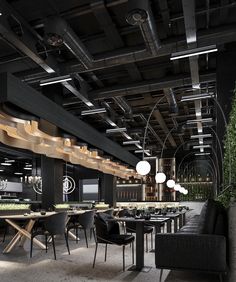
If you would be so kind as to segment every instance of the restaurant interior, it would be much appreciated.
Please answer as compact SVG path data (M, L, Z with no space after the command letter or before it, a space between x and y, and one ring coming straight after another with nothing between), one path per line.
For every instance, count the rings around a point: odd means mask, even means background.
M0 0L0 276L2 282L81 281L130 281L189 282L236 281L236 104L235 88L236 72L236 0L129 0Z

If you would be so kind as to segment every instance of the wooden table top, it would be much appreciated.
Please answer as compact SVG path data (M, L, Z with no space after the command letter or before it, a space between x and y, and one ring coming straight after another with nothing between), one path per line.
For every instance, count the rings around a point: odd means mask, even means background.
M32 212L30 213L20 214L16 215L18 214L12 215L1 215L0 218L5 219L27 219L44 218L50 216L54 214L56 214L56 212L46 212L45 216L44 214L43 216L40 212Z

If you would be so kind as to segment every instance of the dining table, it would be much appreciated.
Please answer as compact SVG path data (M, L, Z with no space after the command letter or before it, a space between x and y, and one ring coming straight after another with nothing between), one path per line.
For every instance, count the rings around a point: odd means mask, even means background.
M44 214L39 213L41 212L29 212L31 213L17 214L5 215L1 215L0 218L5 220L8 224L14 228L17 232L11 240L4 249L3 254L10 253L13 248L19 243L19 246L23 247L24 243L25 243L26 239L31 239L31 231L37 220L50 216L56 213L57 212L47 212ZM42 249L46 250L46 246L42 242L35 238L34 237L33 242L33 243ZM24 224L20 224L23 220Z
M130 217L116 217L106 220L112 222L112 221L121 222L135 222L136 226L136 260L135 265L128 269L132 271L138 271L147 272L149 271L151 267L147 266L144 265L144 225L146 224L155 226L155 231L160 233L161 229L161 225L170 221L171 220L167 217L163 218L156 218L146 219Z

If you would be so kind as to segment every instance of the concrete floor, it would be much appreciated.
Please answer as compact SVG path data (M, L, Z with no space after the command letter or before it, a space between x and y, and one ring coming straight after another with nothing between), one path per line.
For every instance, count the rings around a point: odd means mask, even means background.
M72 282L97 281L121 281L148 282L159 281L159 277L160 271L154 267L154 253L145 253L145 265L150 267L149 272L142 272L122 271L122 248L114 245L108 247L108 255L107 262L104 262L104 246L100 245L97 256L96 265L94 269L92 267L95 245L93 240L89 242L89 248L85 248L85 241L81 232L81 239L78 244L71 240L69 241L71 252L71 256L67 253L63 238L58 237L56 240L57 257L56 262L53 258L52 246L49 245L48 253L35 247L32 260L29 257L29 241L27 241L24 247L17 247L13 249L11 253L3 255L2 251L7 242L10 240L10 235L5 242L0 244L0 282L57 282L68 281ZM211 282L219 281L217 276L211 275L183 272L164 270L162 278L162 282ZM126 270L131 264L131 248L127 245L126 252Z

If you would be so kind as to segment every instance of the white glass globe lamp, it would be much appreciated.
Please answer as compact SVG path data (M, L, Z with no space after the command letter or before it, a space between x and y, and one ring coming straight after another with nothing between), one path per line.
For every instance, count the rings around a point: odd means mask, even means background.
M183 194L186 195L188 194L188 190L186 188L185 191L184 190Z
M179 191L180 193L184 193L185 189L184 187L180 187Z
M171 179L169 179L166 184L167 184L167 187L170 188L174 188L175 184L175 181Z
M166 175L162 172L158 172L155 177L156 183L161 183L165 182L166 178Z
M143 176L147 175L150 172L151 168L150 163L144 160L143 161L139 161L136 166L136 169L137 173Z
M181 189L181 185L180 184L176 184L174 187L175 192L176 191L179 191Z

